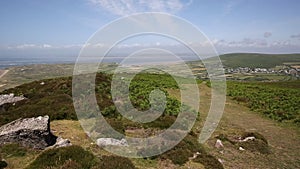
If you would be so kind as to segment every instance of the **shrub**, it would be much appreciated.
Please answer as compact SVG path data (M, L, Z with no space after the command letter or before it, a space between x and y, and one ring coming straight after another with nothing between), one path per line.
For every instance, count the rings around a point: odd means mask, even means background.
M77 162L72 160L68 160L60 167L58 168L63 169L82 169L82 166Z
M168 152L163 154L161 158L163 159L167 159L171 160L174 164L181 165L183 165L190 159L188 158L193 156L193 154L190 150L186 149L178 148L180 149L174 149Z
M3 169L9 165L4 161L0 161L0 169Z
M267 139L262 135L260 133L254 132L246 132L244 133L243 133L241 138L244 139L248 137L255 137L255 139L253 140L247 140L249 141L239 143L238 146L243 147L243 148L252 152L258 152L262 154L268 154L270 153L270 149L269 148Z
M242 147L243 148L252 152L258 152L262 154L269 154L270 152L270 150L268 144L266 144L263 140L257 139L253 139L255 140L247 140L249 141L239 143L238 146Z
M164 159L168 159L170 160L175 164L182 165L186 163L189 159L189 157L192 157L194 153L199 152L204 152L204 150L201 144L197 141L196 137L194 137L189 134L178 144L172 149L165 153L160 156L160 158Z
M38 169L54 168L71 166L74 167L73 169L81 168L88 169L92 167L95 163L95 159L93 154L83 149L82 147L73 145L75 146L64 147L55 149L50 149L45 151L36 158L27 168L28 169L33 169L40 168Z
M194 154L198 152L201 155L198 155L196 159L192 161L196 162L200 163L204 165L206 169L223 169L223 167L221 163L213 156L208 154L205 150L203 146L198 142L197 137L193 136L193 133L189 133L182 141L171 150L161 155L162 160L163 159L169 159L175 164L182 165L186 163L189 159L189 157L193 157Z
M257 132L246 132L242 134L242 139L244 139L248 137L255 137L256 139L260 139L261 140L267 144L268 144L268 142L266 138L264 136Z
M224 142L227 141L231 143L232 144L237 144L235 143L237 142L233 141L226 136L228 135L222 134L219 135L215 138L219 139Z
M199 155L194 159L192 160L195 162L203 164L205 167L205 169L222 169L224 168L222 164L213 156L205 153L202 153Z
M153 128L166 129L168 128L175 122L176 118L177 117L166 115L164 116L162 116L155 120L151 122L143 124L143 127L148 128Z
M135 169L135 167L131 161L127 158L118 156L102 156L98 165L94 166L93 169L125 169Z

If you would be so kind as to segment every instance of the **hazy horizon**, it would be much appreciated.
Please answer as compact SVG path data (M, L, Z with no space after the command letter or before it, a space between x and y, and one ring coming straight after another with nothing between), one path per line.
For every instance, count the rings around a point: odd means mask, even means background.
M219 54L230 53L300 53L300 27L299 12L300 1L295 0L283 1L276 0L268 1L261 1L255 0L251 1L239 0L212 1L206 0L201 1L185 0L158 1L160 0L148 1L137 0L135 1L82 0L74 2L66 0L41 2L37 0L27 1L22 1L12 0L12 1L0 1L0 21L1 25L0 30L0 58L15 57L55 57L63 57L78 56L81 48L86 45L87 40L99 29L121 17L125 17L132 14L143 12L160 12L175 15L189 22L199 29L210 41L191 42L187 45L198 47L210 44L214 46ZM174 40L159 36L143 36L140 38L130 38L116 45L117 53L125 54L146 47L166 48L171 50L175 53L182 50ZM107 44L95 44L95 47L101 48ZM125 26L120 29L131 29L130 25ZM171 16L169 23L173 22Z

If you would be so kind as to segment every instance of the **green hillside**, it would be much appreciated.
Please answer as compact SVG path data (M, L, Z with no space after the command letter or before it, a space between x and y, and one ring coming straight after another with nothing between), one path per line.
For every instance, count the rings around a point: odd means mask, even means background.
M253 68L256 67L267 68L271 68L276 66L281 65L284 63L291 62L299 62L300 64L300 54L268 54L248 53L234 53L232 54L228 54L220 55L220 59L221 59L224 66L229 67L235 68L238 67L249 67Z

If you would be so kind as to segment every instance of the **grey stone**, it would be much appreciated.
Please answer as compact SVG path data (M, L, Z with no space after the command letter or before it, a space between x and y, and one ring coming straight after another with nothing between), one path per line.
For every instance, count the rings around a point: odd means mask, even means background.
M65 147L70 146L72 145L70 141L68 139L64 139L60 137L59 136L56 140L56 142L53 146L53 148Z
M49 146L53 145L56 143L57 137L52 134L50 130L50 123L49 116L46 116L42 117L40 116L36 118L32 118L18 119L14 121L0 127L0 145L11 143L18 143L22 145L22 146L29 147L36 149L44 149Z
M7 103L13 103L26 99L25 97L21 96L14 96L14 94L12 93L10 94L6 94L0 95L0 106Z
M217 139L216 144L215 142L215 147L218 148L223 148L224 147L221 140Z
M255 140L257 138L253 137L247 137L240 142L246 142L250 140Z
M127 139L122 139L120 140L112 138L98 138L96 142L98 146L102 147L109 146L128 146L128 144L126 140Z

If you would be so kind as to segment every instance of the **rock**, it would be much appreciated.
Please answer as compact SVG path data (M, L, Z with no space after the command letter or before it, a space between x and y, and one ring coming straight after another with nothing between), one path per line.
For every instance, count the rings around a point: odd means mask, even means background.
M240 142L246 142L247 141L256 139L256 138L252 136L253 137L247 137Z
M46 82L41 82L40 85L44 85L45 83Z
M14 94L12 93L10 94L6 94L0 95L0 106L7 103L13 103L26 99L25 97L21 96L14 96Z
M53 145L56 143L57 137L53 135L50 131L50 123L49 116L40 117L42 116L36 118L32 118L18 119L14 121L0 127L0 145L6 144L9 143L18 143L22 145L22 146L29 147L36 149L44 149L49 146Z
M56 140L56 142L53 146L53 148L65 147L70 146L72 145L70 141L68 139L64 139L60 137L59 136Z
M200 155L202 153L197 152L193 154L193 157L189 157L189 160L192 160L197 158L199 154Z
M225 146L221 143L223 142L219 139L218 138L215 144L215 147L218 148L223 148Z
M242 147L239 147L240 152L241 151L242 151L246 150Z
M222 159L218 158L218 160L222 165L224 162Z
M107 138L98 138L96 142L98 146L102 147L109 146L128 146L128 144L126 140L125 139L117 140L119 139Z

